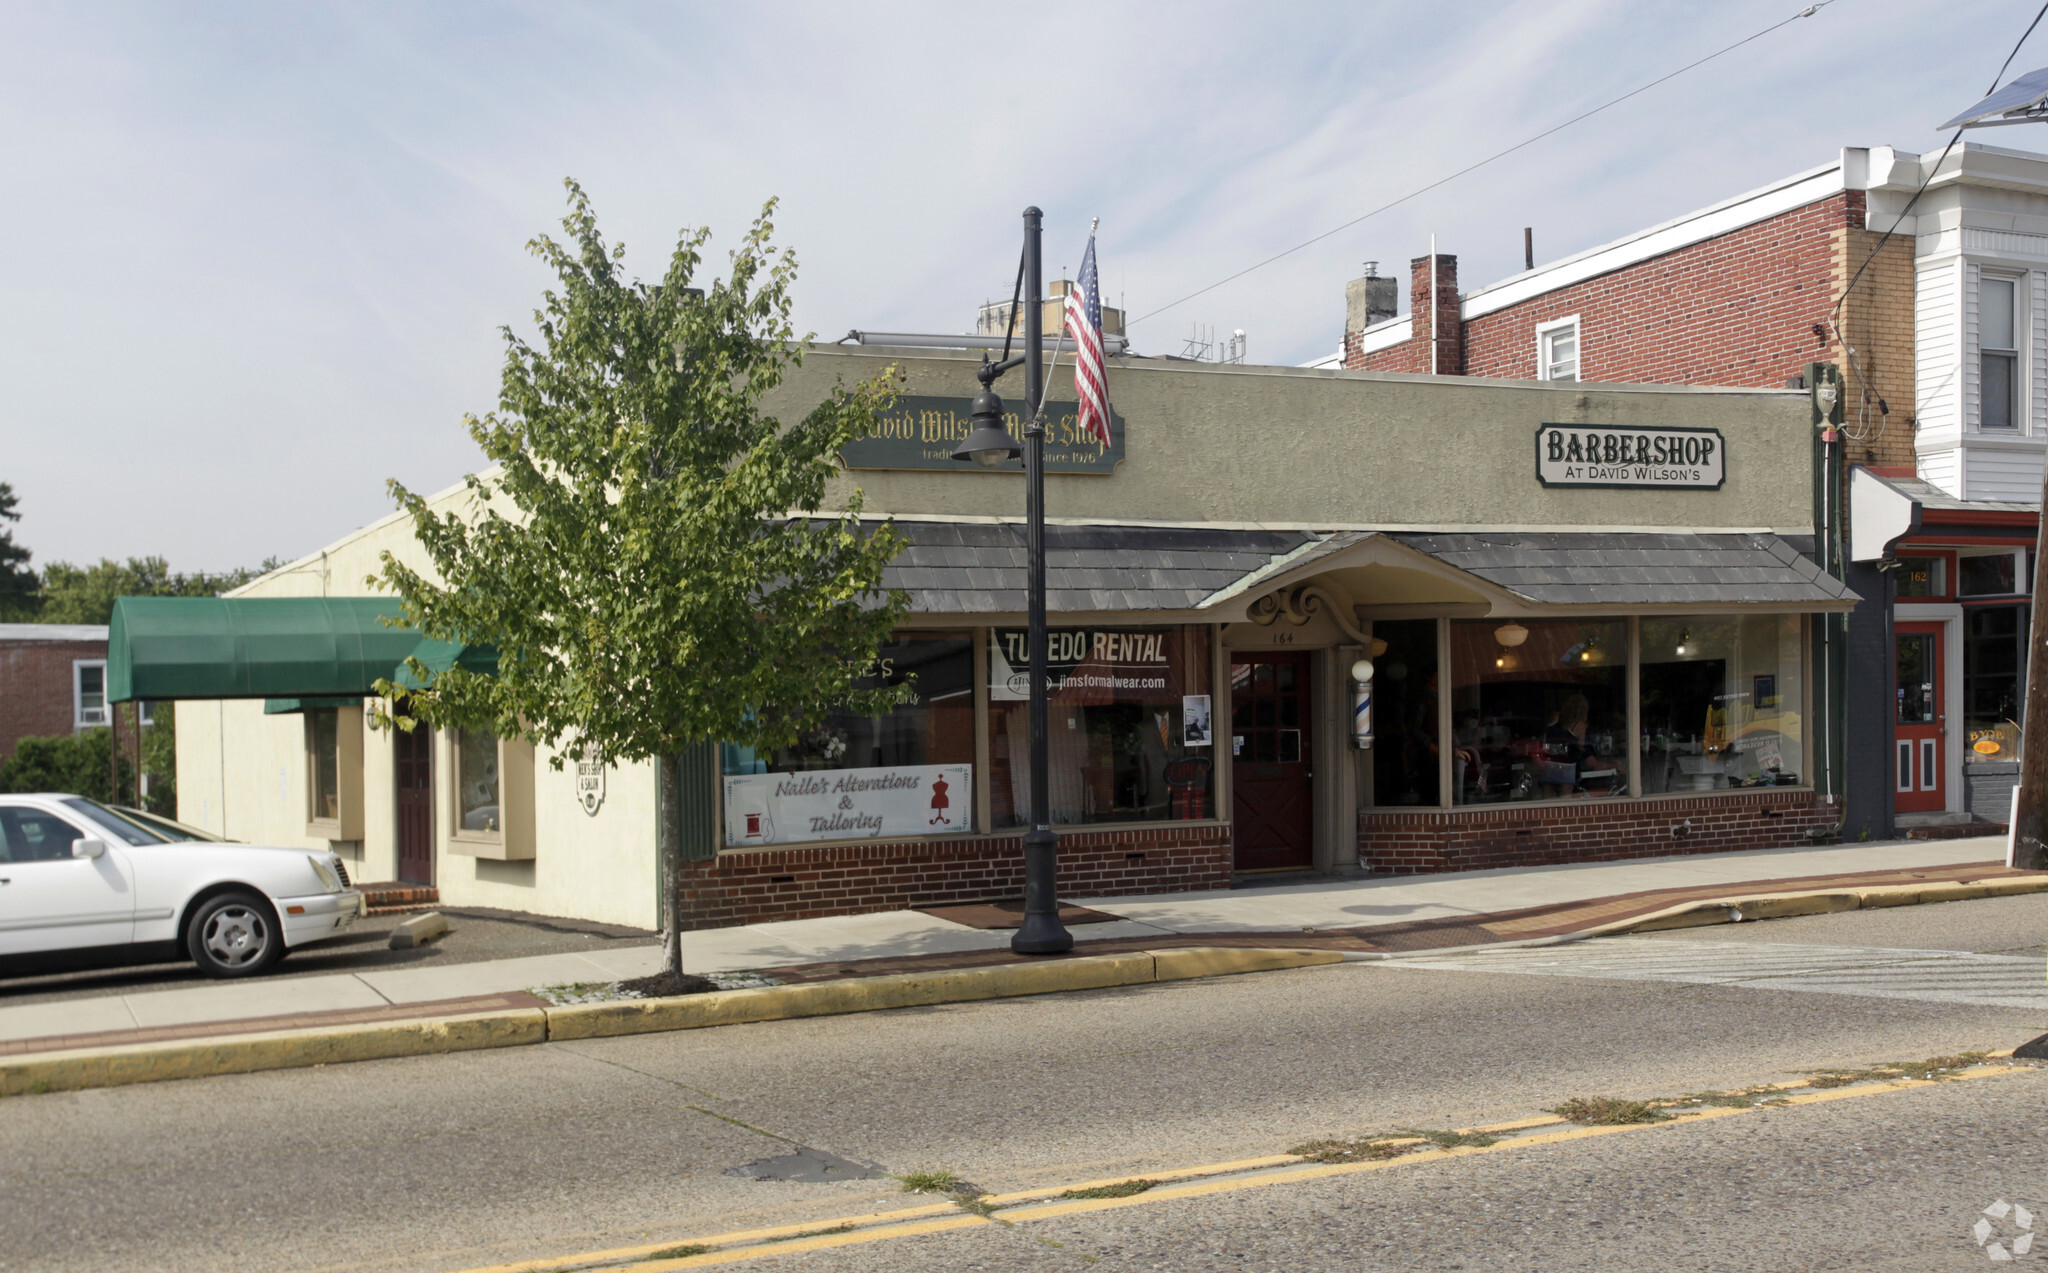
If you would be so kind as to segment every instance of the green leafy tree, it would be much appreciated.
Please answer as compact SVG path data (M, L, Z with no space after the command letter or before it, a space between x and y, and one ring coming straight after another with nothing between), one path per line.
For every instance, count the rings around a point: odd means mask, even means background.
M469 478L462 508L439 515L396 480L389 489L412 520L437 581L384 553L379 583L399 596L408 623L439 639L497 646L496 676L456 667L394 704L393 722L484 727L548 744L558 769L566 756L596 749L609 763L655 760L671 793L677 752L720 739L763 749L789 745L839 703L858 711L885 711L909 690L854 690L855 679L905 610L906 598L880 589L883 568L905 542L892 526L863 528L857 495L843 515L815 517L841 446L869 430L893 396L892 374L835 391L797 422L763 415L761 400L802 357L789 320L795 258L771 244L772 200L731 255L728 276L697 285L707 229L684 230L657 285L622 277L623 246L606 244L582 189L570 181L566 245L541 236L528 245L559 277L535 315L540 341L532 345L509 330L498 411L466 423L496 471ZM665 973L680 978L680 850L672 833L662 835Z
M104 558L94 565L82 567L66 562L53 562L43 571L40 621L51 623L104 625L109 622L115 599L122 596L206 597L220 595L281 564L276 558L267 559L261 566L221 572L172 572L164 557L129 557L124 563Z
M4 523L21 521L21 514L17 511L18 497L8 483L0 482L0 622L22 622L34 618L40 602L38 577L29 565L32 555L28 547L15 543L12 528Z
M149 810L168 816L176 816L176 769L175 704L170 701L157 701L152 706L152 724L142 728L142 771L149 779L149 792L141 801Z
M14 755L0 765L0 793L69 793L109 802L118 799L112 786L116 780L112 767L110 730L103 727L59 737L25 737L18 740ZM132 790L132 765L123 756L119 781L124 790Z

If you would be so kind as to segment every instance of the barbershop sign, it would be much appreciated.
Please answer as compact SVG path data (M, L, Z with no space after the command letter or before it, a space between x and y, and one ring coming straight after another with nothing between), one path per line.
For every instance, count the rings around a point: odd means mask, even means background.
M872 433L849 442L839 453L846 469L940 470L954 472L1022 472L1021 458L991 469L951 458L955 449L971 433L970 398L905 396L879 415ZM1044 466L1047 473L1112 474L1125 453L1125 421L1112 407L1109 446L1080 429L1075 402L1050 401L1046 404ZM1020 443L1024 440L1024 420L1019 409L1004 414L1002 423Z
M1581 487L1716 490L1725 482L1726 446L1720 431L1712 429L1627 427L1611 425L1544 424L1535 432L1537 477L1545 487Z

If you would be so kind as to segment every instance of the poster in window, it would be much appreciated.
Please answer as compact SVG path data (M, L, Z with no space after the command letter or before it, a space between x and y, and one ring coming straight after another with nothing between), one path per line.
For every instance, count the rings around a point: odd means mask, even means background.
M1212 721L1210 695L1184 695L1182 701L1184 735L1182 744L1187 747L1208 747L1211 742Z

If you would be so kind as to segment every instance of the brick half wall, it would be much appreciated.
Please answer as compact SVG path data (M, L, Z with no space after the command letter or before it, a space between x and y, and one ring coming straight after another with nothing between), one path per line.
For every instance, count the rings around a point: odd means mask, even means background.
M904 841L727 852L712 861L690 864L682 892L682 928L698 929L1020 897L1023 893L1022 831L1016 834L956 840ZM1058 892L1062 898L1229 888L1233 864L1232 827L1213 823L1180 826L1062 832L1059 843Z
M42 641L0 642L0 762L12 757L22 737L63 737L75 733L73 667L75 660L105 660L108 654L105 641Z
M1361 863L1376 874L1414 874L1574 863L1711 852L1803 846L1836 842L1837 807L1824 804L1815 792L1759 790L1753 793L1647 799L1626 802L1361 815L1359 835Z

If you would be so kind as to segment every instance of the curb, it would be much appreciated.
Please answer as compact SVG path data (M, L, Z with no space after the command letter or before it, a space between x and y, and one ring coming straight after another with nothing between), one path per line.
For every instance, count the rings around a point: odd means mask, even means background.
M1771 894L1685 903L1647 915L1592 928L1574 936L1589 937L1621 932L1650 932L1720 924L1901 906L2048 892L2048 878L2023 878L1968 884L1956 883Z
M315 1028L189 1041L31 1054L0 1063L0 1097L359 1061L720 1026L1113 987L1339 963L1341 953L1317 950L1201 947L1074 958L1041 963L949 970L715 992L695 996L460 1015L395 1023Z
M1566 933L1488 943L1404 951L1340 951L1345 961L1367 962L1473 954L1543 947L1626 933L1664 931L1721 924L1879 908L2048 892L2048 876L1971 884L1948 883L1760 894L1747 897L1690 901L1650 913Z
M469 1014L397 1023L316 1028L164 1044L145 1044L33 1054L0 1065L0 1096L116 1086L176 1079L539 1043L546 1040L547 1021L543 1009L525 1009L496 1013Z

